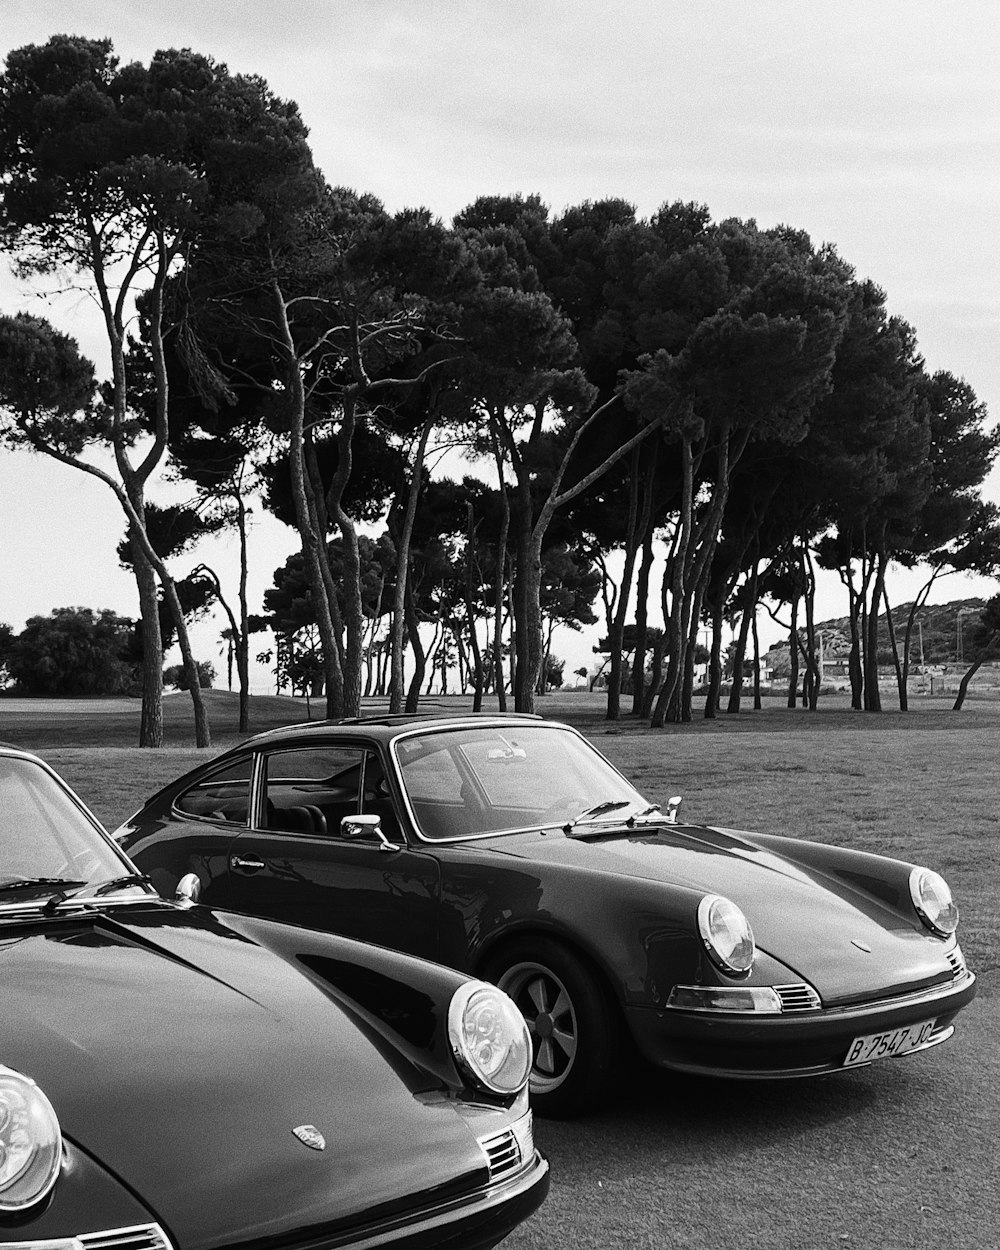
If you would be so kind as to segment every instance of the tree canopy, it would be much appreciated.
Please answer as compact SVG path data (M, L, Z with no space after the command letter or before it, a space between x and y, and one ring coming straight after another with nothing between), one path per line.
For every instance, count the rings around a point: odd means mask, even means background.
M762 229L754 220L714 220L707 205L667 199L648 219L622 198L580 202L554 216L537 195L480 196L447 225L424 207L391 212L371 194L331 183L315 168L299 110L257 79L187 49L156 52L148 64L120 64L109 41L62 35L10 53L0 81L0 246L22 271L85 283L103 314L111 373L101 388L71 339L36 316L0 317L0 438L101 478L120 502L128 527L120 556L135 573L141 619L144 744L159 742L162 643L176 636L203 746L210 740L186 624L210 602L222 605L241 678L241 728L248 729L249 637L258 621L246 596L250 499L288 524L298 543L266 600L282 671L299 687L322 686L330 717L357 714L363 693L387 692L392 710L415 706L426 684L457 679L528 712L559 667L551 653L552 629L594 620L593 601L602 599L610 667L608 718L621 716L620 694L631 682L634 710L660 723L690 719L702 631L710 632L707 716L718 710L724 624L735 625L733 713L760 605L787 614L793 666L801 659L808 705L821 691L813 610L817 567L837 570L847 594L853 702L880 710L878 625L893 565L927 569L927 587L952 571L1000 571L1000 515L981 495L1000 437L969 383L945 371L927 373L914 327L888 312L886 292L791 224ZM176 556L222 525L239 534L242 573L235 596L206 565L188 580L173 577ZM164 470L193 491L185 505L160 505L151 495ZM905 708L909 645L894 655Z

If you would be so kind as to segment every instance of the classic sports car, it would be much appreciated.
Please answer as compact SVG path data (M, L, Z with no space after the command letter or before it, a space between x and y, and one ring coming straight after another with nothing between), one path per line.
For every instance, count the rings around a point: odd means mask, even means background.
M810 842L678 823L676 800L662 813L573 729L537 718L481 715L455 718L392 717L302 725L258 735L166 787L116 833L161 892L363 938L443 962L501 985L521 1008L533 1037L532 1102L539 1113L571 1115L601 1095L630 1036L646 1057L669 1068L735 1077L789 1077L824 1073L933 1047L953 1035L955 1014L974 996L975 982L955 938L958 914L945 881L927 868Z
M548 1187L548 1165L534 1148L527 1099L530 1041L522 1018L503 992L444 968L355 941L160 899L83 806L39 758L0 747L0 1246L53 1250L218 1250L230 1248L492 1247L541 1203Z

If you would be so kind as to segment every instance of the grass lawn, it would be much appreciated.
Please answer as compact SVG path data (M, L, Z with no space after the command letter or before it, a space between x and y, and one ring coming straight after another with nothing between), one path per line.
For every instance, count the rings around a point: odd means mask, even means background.
M1000 702L971 701L956 715L948 702L919 701L910 713L858 714L831 698L814 714L782 706L655 731L628 721L608 724L599 695L565 694L539 701L544 715L574 723L655 802L682 793L682 815L696 821L808 837L926 863L946 874L962 908L962 946L979 977L980 995L963 1016L955 1040L929 1054L806 1082L716 1082L642 1070L614 1105L586 1121L537 1123L537 1139L554 1164L550 1201L504 1243L512 1250L604 1250L621 1247L631 1250L808 1250L828 1246L908 1250L935 1244L996 1245L1000 1216L1000 1178L995 1141L1000 1115L1000 1011L995 938L1000 815ZM178 696L165 701L168 746L159 752L136 749L138 706L132 701L54 702L0 699L0 738L38 751L60 771L109 827L114 827L162 783L213 754L193 749L188 700ZM209 699L216 749L238 741L234 697L213 692ZM254 730L306 719L301 701L255 699ZM458 699L433 701L456 709L470 704Z
M981 971L997 967L998 958L992 938L996 901L996 865L1000 844L1000 701L969 701L961 713L950 712L950 700L918 702L911 712L853 713L843 697L827 699L815 714L773 702L763 710L655 730L630 720L607 723L600 694L574 693L548 695L538 703L544 716L573 723L653 801L664 802L673 794L683 794L682 816L698 822L785 834L867 849L935 867L949 879L963 912L963 947ZM48 700L0 699L0 739L37 751L62 773L108 827L114 828L162 784L239 739L236 697L224 692L208 692L214 747L207 752L193 748L189 698L172 694L164 702L166 748L155 752L136 749L139 707L135 700ZM307 719L305 701L257 695L251 704L254 731ZM429 699L425 710L458 710L472 706L466 698ZM384 711L384 701L372 701L367 710Z

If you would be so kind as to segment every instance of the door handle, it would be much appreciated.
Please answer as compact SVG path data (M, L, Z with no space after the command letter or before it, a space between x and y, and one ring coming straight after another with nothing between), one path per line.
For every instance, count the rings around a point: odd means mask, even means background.
M264 861L259 857L255 855L245 856L235 854L230 857L230 865L233 870L254 873L262 870L265 866Z

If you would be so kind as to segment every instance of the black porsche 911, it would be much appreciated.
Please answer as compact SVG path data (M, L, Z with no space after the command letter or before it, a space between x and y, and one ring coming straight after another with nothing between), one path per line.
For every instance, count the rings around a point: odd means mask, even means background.
M956 939L958 912L945 881L926 867L811 842L680 823L675 802L662 813L575 730L536 717L482 715L451 718L388 717L296 726L256 736L163 788L115 834L162 893L370 940L448 964L502 986L520 1007L533 1037L532 1102L540 1113L571 1115L601 1097L630 1037L648 1059L674 1069L741 1078L797 1077L830 1072L926 1050L952 1037L956 1013L974 997L975 982Z
M494 1246L541 1203L548 1188L548 1165L534 1147L526 1090L531 1048L523 1018L497 987L395 952L300 928L161 899L75 796L34 756L0 747L0 1247L39 1250L220 1250L251 1247L299 1250Z

